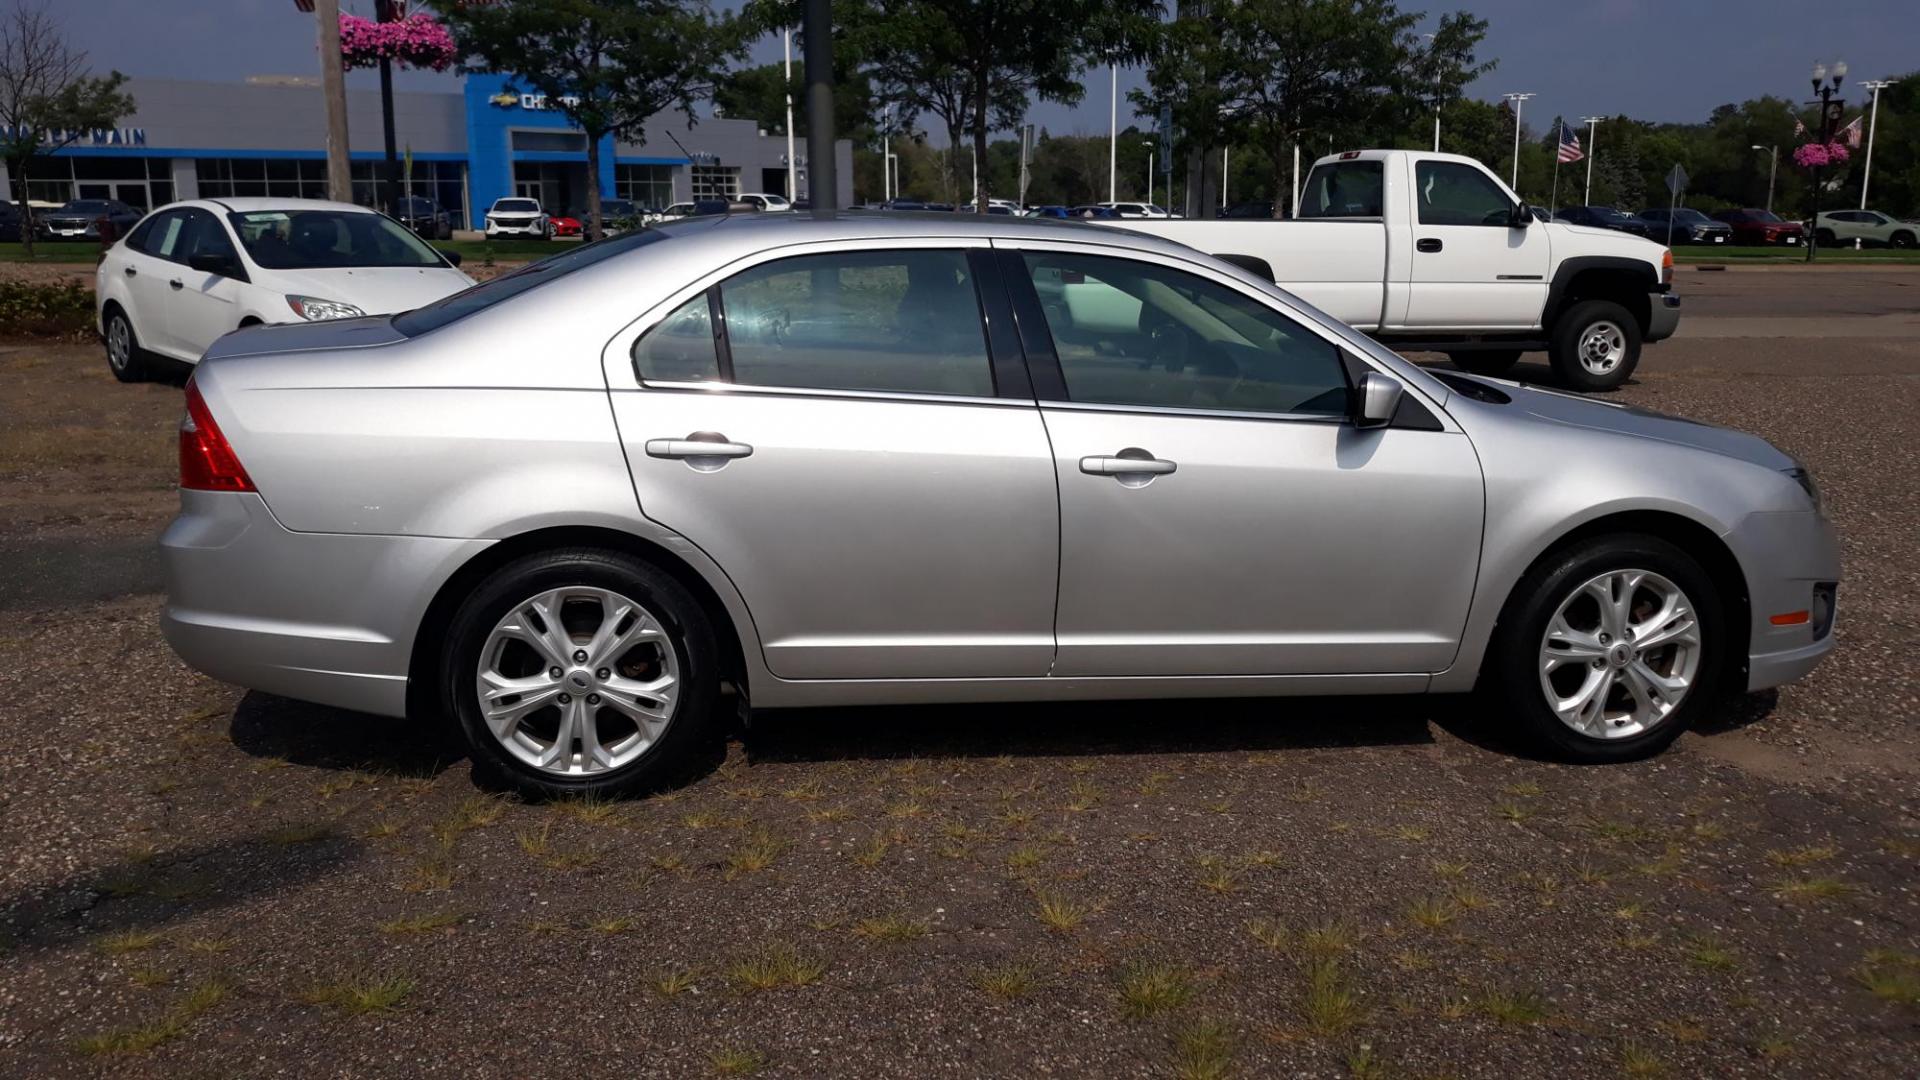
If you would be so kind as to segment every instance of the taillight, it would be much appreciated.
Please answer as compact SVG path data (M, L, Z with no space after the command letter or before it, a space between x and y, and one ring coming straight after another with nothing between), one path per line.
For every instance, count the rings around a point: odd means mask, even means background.
M1669 286L1673 283L1674 267L1674 260L1671 248L1663 251L1662 268L1662 283Z
M180 488L214 491L253 492L257 490L210 413L198 388L190 378L185 391L186 412L179 429Z

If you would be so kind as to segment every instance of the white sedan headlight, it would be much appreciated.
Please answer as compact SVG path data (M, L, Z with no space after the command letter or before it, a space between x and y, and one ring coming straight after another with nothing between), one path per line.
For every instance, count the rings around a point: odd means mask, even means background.
M347 303L328 299L296 295L287 295L286 300L295 314L309 321L319 321L336 319L362 317L366 314L362 309Z

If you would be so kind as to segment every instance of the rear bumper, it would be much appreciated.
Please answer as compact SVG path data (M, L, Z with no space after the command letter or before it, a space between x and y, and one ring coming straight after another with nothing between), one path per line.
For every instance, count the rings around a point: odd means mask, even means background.
M1643 341L1656 342L1670 337L1676 332L1681 316L1681 297L1677 294L1669 292L1651 295L1649 325Z
M306 701L391 716L405 715L408 671L415 634L431 598L457 567L491 542L482 540L305 533L286 531L256 494L182 491L182 510L160 539L168 592L161 618L163 634L176 653L191 666L222 681Z

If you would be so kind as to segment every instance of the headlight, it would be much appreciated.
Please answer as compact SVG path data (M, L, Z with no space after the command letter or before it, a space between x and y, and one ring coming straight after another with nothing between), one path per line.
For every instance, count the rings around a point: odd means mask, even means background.
M286 300L295 314L308 321L319 321L336 319L362 317L367 313L353 305L334 300L298 295L287 295Z
M1819 487L1808 469L1803 466L1796 466L1783 471L1802 487L1809 497L1816 512L1824 516L1824 502Z

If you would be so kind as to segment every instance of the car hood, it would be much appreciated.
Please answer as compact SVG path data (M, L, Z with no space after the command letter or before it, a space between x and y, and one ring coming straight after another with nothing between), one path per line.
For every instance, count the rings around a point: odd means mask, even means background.
M476 282L461 271L446 267L365 267L359 268L270 271L270 287L285 293L339 301L353 305L370 314L390 314L414 309L472 286Z
M542 212L536 211L500 211L490 210L486 212L487 217L502 219L536 218L542 216Z
M1797 464L1791 457L1758 436L1727 428L1676 417L1645 409L1501 380L1480 377L1483 382L1494 383L1513 400L1507 408L1523 410L1539 421L1652 440L1709 452L1776 470L1792 469Z

